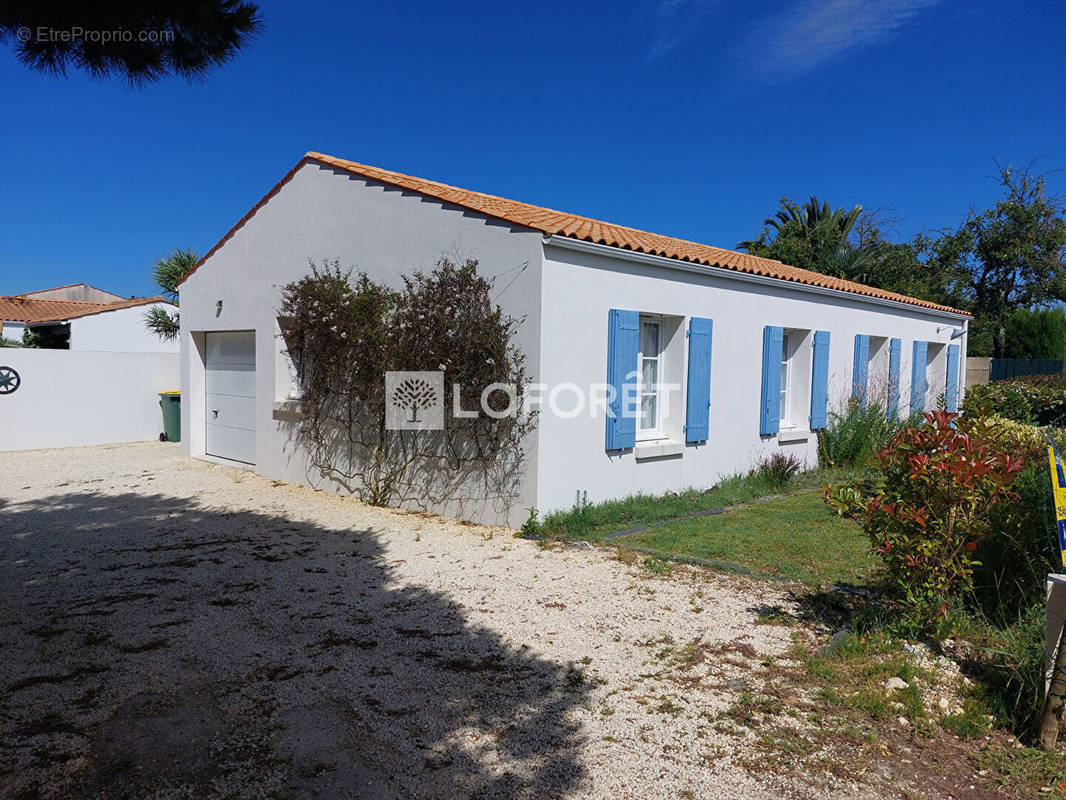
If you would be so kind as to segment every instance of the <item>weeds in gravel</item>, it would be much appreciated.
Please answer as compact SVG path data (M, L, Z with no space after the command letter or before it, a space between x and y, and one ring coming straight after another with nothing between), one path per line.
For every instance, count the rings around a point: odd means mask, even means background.
M976 756L976 766L988 772L994 781L1003 787L1029 787L1037 790L1039 796L1066 796L1066 763L1060 751L1047 752L1034 748L1017 749L1001 744L994 744L979 751Z
M989 731L991 727L987 704L976 697L971 696L964 699L961 712L953 714L946 714L941 716L940 723L943 728L962 738L971 739L985 736Z
M776 664L771 673L772 694L745 691L720 721L755 732L760 752L744 764L753 771L782 766L782 760L808 768L815 763L834 774L849 774L891 753L913 751L916 764L923 764L931 751L953 764L960 788L980 779L1003 786L1008 797L1066 794L1066 759L1061 752L1048 754L1020 746L1004 728L995 726L996 695L983 685L957 680L882 627L849 633L835 640L832 650L812 650L801 629L793 634L795 643L786 656L796 665ZM779 733L790 710L785 699L793 693L803 698L792 709L800 725L794 739ZM952 698L953 708L949 711L933 698ZM905 684L895 689L888 682L895 677ZM926 763L931 775L937 769ZM815 748L804 756L807 746Z
M674 566L670 561L655 557L645 557L642 563L642 567L649 574L657 576L663 576L673 572Z

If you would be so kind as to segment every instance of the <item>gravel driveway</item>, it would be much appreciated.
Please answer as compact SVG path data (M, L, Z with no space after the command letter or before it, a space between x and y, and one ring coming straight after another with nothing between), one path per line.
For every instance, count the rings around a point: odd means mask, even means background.
M262 798L443 798L486 797L704 798L857 797L856 785L817 785L741 766L749 741L716 725L714 716L734 703L752 667L790 648L789 628L757 623L757 607L789 603L776 585L684 569L659 577L616 560L609 549L545 549L504 532L431 516L372 508L356 501L181 457L175 445L145 444L0 454L0 620L4 650L0 720L1 797Z

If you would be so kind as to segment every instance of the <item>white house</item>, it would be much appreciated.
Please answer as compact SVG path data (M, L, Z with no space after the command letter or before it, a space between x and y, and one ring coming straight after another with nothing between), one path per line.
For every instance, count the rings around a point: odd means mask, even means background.
M397 284L400 274L432 267L441 254L455 250L479 260L483 275L497 277L498 301L508 313L525 319L518 335L531 377L559 413L542 412L530 440L530 459L517 498L504 505L489 497L476 504L416 501L412 505L482 521L518 524L531 507L543 512L635 493L706 487L781 450L813 465L817 459L816 433L829 411L855 391L880 394L905 414L911 408L932 408L941 394L950 409L959 401L959 363L965 357L968 315L960 311L743 254L572 215L309 152L206 256L181 286L182 407L183 447L192 456L243 464L268 477L319 485L294 442L290 370L276 319L281 287L307 273L308 260L337 259L377 280ZM580 393L606 380L614 399L609 409ZM637 395L636 413L627 413L621 402L628 392Z
M90 351L176 353L179 348L178 341L163 341L145 327L145 314L151 307L161 307L173 312L174 306L160 297L138 298L124 298L81 284L14 296L0 296L0 337L21 342L25 328L49 335L54 345L76 351Z

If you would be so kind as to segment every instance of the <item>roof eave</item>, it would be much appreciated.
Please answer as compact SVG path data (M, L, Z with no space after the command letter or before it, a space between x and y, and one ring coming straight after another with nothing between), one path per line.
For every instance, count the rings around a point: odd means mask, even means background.
M558 235L544 235L545 246L553 246L576 251L585 252L684 271L763 285L775 286L794 291L800 291L847 299L911 311L919 311L964 321L971 319L972 315L966 312L939 306L935 307L900 301L789 280L758 275L726 267L712 266L696 262L645 253L635 250Z
M710 266L698 261L648 253L625 247L575 237L552 229L516 221L483 208L471 208L486 217L500 219L518 227L542 232L547 240L574 242L605 248L615 253L623 253L657 259L672 265L689 265L693 271L702 272L712 269L715 273L779 285L841 297L857 298L873 303L902 308L916 308L957 319L968 319L973 316L965 312L912 298L897 300L845 289L835 289L792 279L763 276L740 267ZM193 274L270 200L296 173L305 163L312 162L337 170L359 175L376 182L397 186L431 197L445 203L451 202L433 194L410 188L402 183L393 183L380 176L370 176L356 168L361 165L309 150L289 172L268 191L197 263L177 284L179 286ZM780 266L788 266L771 259L762 260Z

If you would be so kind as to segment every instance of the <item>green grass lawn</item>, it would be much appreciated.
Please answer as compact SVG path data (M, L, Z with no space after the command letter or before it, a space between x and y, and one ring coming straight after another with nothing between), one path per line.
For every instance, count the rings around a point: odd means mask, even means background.
M757 474L732 476L707 490L691 489L659 495L638 494L621 499L548 514L540 525L540 534L552 539L597 541L605 535L639 525L677 518L707 510L747 503L762 497L816 487L825 482L838 482L849 475L845 470L817 469L799 473L785 489Z
M761 574L779 576L814 585L859 582L879 566L864 534L855 522L839 517L825 506L820 491L807 491L752 504L720 515L674 520L649 530L612 540L615 545L641 547L664 555L728 562Z

